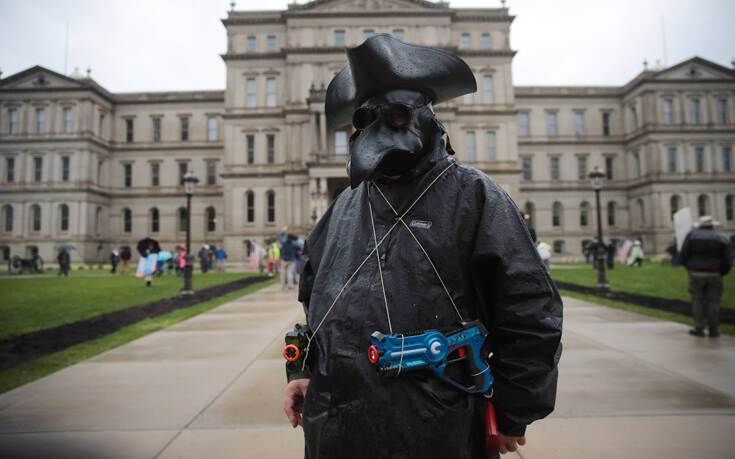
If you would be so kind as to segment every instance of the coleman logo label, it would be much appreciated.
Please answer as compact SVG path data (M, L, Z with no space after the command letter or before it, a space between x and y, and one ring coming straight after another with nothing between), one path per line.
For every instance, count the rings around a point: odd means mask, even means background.
M409 225L410 227L422 229L427 229L431 228L433 222L429 221L419 220L412 220Z

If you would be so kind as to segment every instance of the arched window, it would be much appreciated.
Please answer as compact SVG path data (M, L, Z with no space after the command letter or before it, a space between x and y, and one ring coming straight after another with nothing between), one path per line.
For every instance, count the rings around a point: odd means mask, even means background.
M698 196L697 201L698 212L698 216L701 217L706 215L710 215L709 207L709 199L707 195L702 194Z
M552 208L552 225L553 227L557 227L561 226L562 211L562 207L561 203L557 202L554 202Z
M126 233L131 233L132 231L132 211L128 208L124 208L123 211L123 232Z
M530 227L534 227L535 221L535 207L533 203L529 201L527 201L524 205L524 214L530 215L529 216L529 218L528 223Z
M246 223L253 223L255 220L255 201L254 192L248 191L246 194Z
M30 207L31 226L31 230L38 233L41 229L41 209L39 205L35 204Z
M267 215L267 223L275 223L275 191L269 191L266 193Z
M69 231L69 208L66 204L62 204L59 206L60 226L60 231Z
M611 226L615 226L616 224L616 206L617 208L616 202L612 201L607 203L607 215L608 225Z
M188 219L187 212L186 208L182 207L180 207L177 212L177 222L178 220L177 230L180 232L186 232L187 228L187 223Z
M214 207L209 207L206 209L207 223L207 230L208 232L212 232L216 230L216 212Z
M9 205L3 206L2 216L3 214L3 230L6 232L13 232L13 207Z
M674 215L677 211L681 209L681 198L680 196L675 194L671 196L670 201L670 216L672 221L673 221Z
M153 233L157 233L159 232L160 224L160 214L158 209L156 208L151 208L149 213L150 215L150 231Z
M102 230L102 209L101 207L97 207L95 215L95 233L97 234L101 234Z
M727 195L725 200L726 220L728 221L732 221L735 217L734 213L735 213L734 206L735 208L735 196L733 195Z
M589 210L590 206L588 202L587 203L586 201L581 203L580 208L580 226L586 227L589 223Z
M645 209L643 200L639 198L637 201L637 204L639 212L639 219L640 225L641 227L645 226L646 221L645 216Z

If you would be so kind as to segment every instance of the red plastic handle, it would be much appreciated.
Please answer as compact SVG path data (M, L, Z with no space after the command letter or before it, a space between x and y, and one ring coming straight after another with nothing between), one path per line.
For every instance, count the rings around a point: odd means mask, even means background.
M370 363L375 364L379 361L379 353L376 346L375 345L371 345L368 350L368 356Z
M297 346L293 344L288 344L290 345L285 346L283 351L283 355L286 360L291 362L295 361L299 358L300 352Z
M486 441L486 448L487 452L499 452L500 448L497 423L495 411L493 404L490 402L486 402L485 413Z

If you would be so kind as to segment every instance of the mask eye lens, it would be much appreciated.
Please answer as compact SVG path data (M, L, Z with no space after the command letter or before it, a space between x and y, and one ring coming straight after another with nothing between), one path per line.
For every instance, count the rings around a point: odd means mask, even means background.
M364 107L356 109L353 114L352 123L355 128L359 130L362 130L366 128L375 121L377 116L374 109Z
M410 124L412 117L412 112L411 107L404 104L391 104L388 108L388 117L391 123L395 126L399 128L406 128Z

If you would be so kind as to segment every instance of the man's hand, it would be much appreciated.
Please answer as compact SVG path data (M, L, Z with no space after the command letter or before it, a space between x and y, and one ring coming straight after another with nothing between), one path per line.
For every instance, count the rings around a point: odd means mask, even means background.
M299 426L303 426L302 415L301 417L305 397L308 387L310 379L295 379L288 384L285 391L285 397L284 410L293 428Z
M521 437L514 437L506 436L499 432L498 431L499 447L499 451L502 455L508 452L515 452L518 448L518 446L525 445L525 436Z

